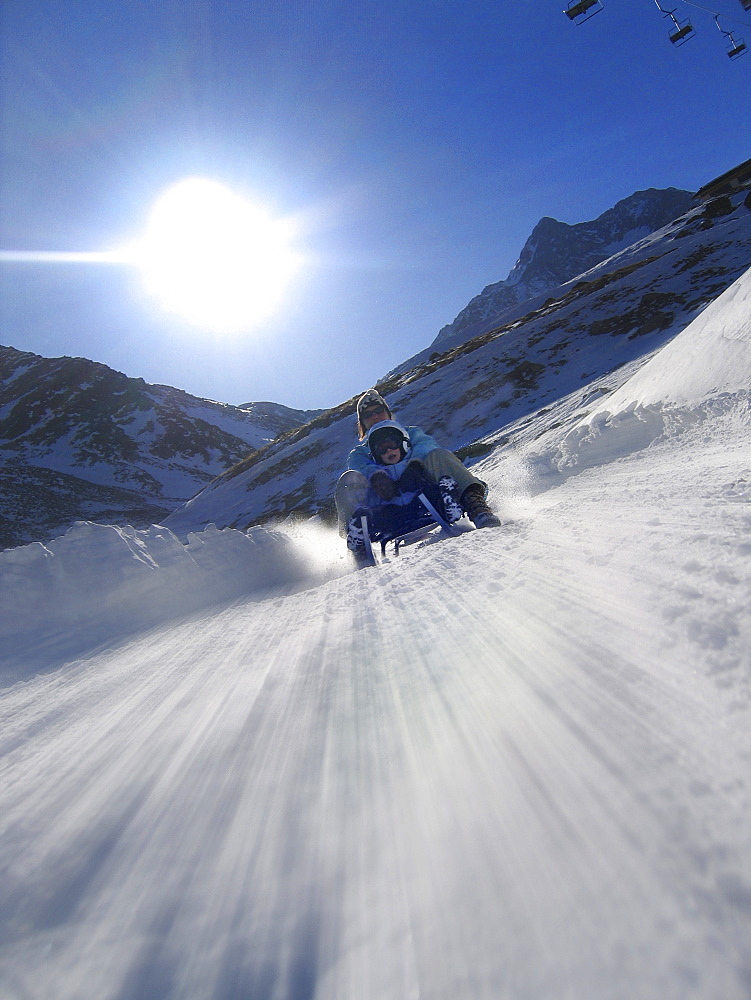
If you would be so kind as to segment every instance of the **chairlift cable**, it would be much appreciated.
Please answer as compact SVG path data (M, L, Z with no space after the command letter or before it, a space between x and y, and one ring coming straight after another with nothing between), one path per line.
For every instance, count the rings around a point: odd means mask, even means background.
M711 14L715 17L720 17L724 20L728 20L747 27L751 27L751 23L742 21L741 20L730 15L720 14L713 10L695 2L695 0L681 0L679 1L685 3Z

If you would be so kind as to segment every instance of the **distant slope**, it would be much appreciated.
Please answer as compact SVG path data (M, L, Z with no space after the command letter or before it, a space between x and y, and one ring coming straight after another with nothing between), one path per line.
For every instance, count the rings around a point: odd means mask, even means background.
M491 448L482 439L579 389L601 387L607 393L622 383L626 375L679 332L751 265L751 214L741 194L705 207L696 207L675 222L614 255L600 265L537 300L526 315L487 331L417 366L387 378L379 385L401 420L420 425L463 455L484 454ZM181 535L213 522L220 526L245 527L295 514L302 516L330 509L332 489L355 439L354 400L350 400L265 447L219 478L167 519L168 526Z
M284 431L310 419L314 412L295 411L273 403L254 403L242 408L202 399L171 387L149 384L83 358L48 358L0 346L0 547L42 538L79 518L141 524L161 519L219 474Z

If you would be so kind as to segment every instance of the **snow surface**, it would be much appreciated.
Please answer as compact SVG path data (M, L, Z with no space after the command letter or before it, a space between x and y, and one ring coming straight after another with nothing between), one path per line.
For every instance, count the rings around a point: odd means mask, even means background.
M183 547L171 533L78 525L59 541L0 554L3 691L0 714L3 779L0 785L0 996L14 1000L142 1000L146 997L227 1000L748 1000L751 994L751 546L750 272L578 425L530 432L523 447L496 451L475 469L488 481L505 527L409 547L375 569L352 573L336 533L312 524L281 532L207 529Z

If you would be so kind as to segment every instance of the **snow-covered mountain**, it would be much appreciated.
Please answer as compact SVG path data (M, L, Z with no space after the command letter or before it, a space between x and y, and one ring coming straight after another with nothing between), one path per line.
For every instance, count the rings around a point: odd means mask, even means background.
M557 401L578 392L583 406L618 387L655 351L669 341L748 268L751 261L751 201L742 192L694 208L573 279L527 303L526 312L440 353L434 351L422 363L394 372L378 385L401 421L419 425L469 461L514 440L520 422L545 406L551 423L557 422ZM329 514L334 483L355 440L354 400L349 400L256 452L218 478L164 522L182 537L211 523L241 528L294 515Z
M613 255L668 224L689 210L694 200L690 192L673 188L652 189L634 193L592 221L570 225L546 216L535 226L518 259L506 279L489 285L461 311L452 323L443 327L431 346L432 350L445 349L484 331L483 324L501 322L509 311L587 271Z
M178 389L144 382L83 358L45 358L7 346L0 348L0 548L32 540L49 538L79 518L139 526L159 521L217 475L285 431L308 421L316 412L295 410L273 403L251 403L237 407L195 397Z
M279 532L206 529L183 546L169 531L79 524L61 538L0 553L0 914L0 996L9 1000L354 1000L748 1000L751 910L751 269L681 328L712 279L688 264L682 245L723 283L730 267L730 243L745 244L740 213L717 224L715 250L695 241L690 220L667 260L627 258L635 269L571 300L589 324L608 289L622 305L633 341L606 311L600 332L576 337L569 306L555 311L569 326L572 384L607 355L602 343L642 349L618 372L584 382L534 413L481 389L473 405L479 424L496 426L477 468L503 511L504 527L408 547L376 568L353 574L335 530L308 523ZM672 273L678 283L629 293L629 277ZM674 314L661 347L644 326ZM633 306L662 289L655 311ZM424 377L448 379L460 359ZM529 323L538 336L555 313Z

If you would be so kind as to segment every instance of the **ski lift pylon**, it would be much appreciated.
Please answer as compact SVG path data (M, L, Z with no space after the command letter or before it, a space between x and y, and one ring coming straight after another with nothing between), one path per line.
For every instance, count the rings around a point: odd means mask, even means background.
M655 0L656 5L663 15L670 18L673 23L673 27L668 34L669 39L674 45L679 46L691 39L696 34L689 20L679 21L675 15L675 8L671 11L665 9L660 6L659 0Z
M601 0L571 0L567 8L564 12L566 16L576 24L580 24L592 17L603 9L603 5Z

